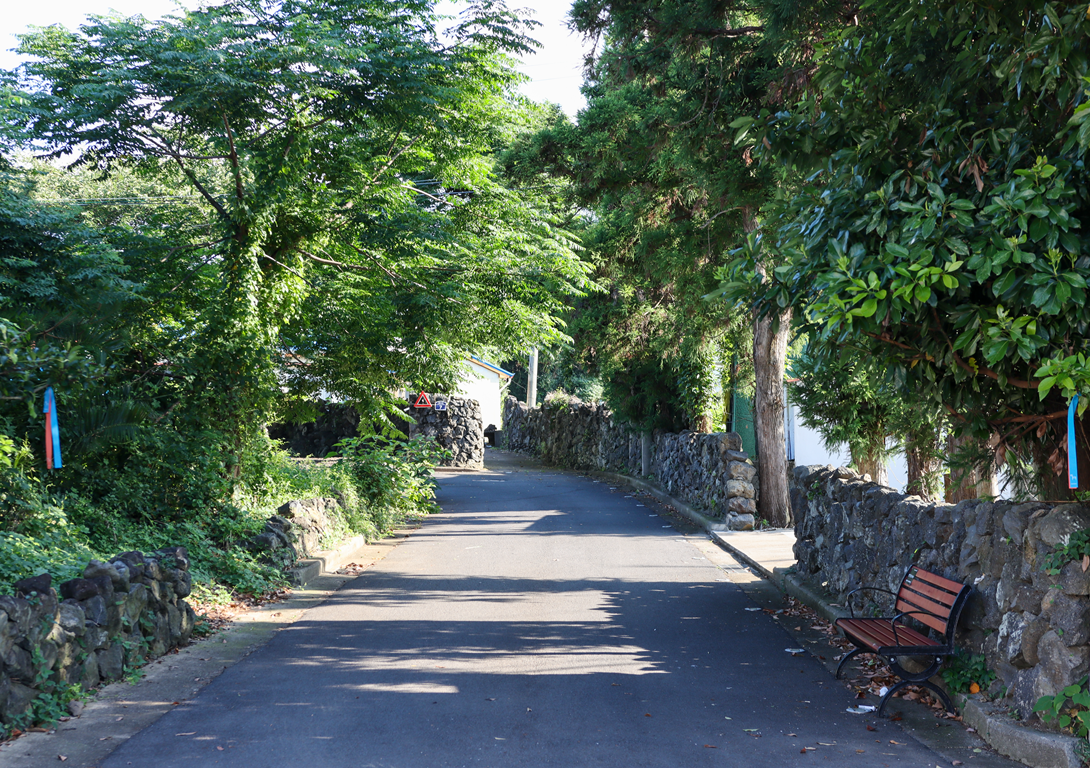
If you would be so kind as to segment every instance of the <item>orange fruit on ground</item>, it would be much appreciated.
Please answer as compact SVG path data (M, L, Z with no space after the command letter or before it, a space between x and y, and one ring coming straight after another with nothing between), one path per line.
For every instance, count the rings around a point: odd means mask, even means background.
M969 692L972 694L976 694L980 692L980 686L974 681L969 688Z

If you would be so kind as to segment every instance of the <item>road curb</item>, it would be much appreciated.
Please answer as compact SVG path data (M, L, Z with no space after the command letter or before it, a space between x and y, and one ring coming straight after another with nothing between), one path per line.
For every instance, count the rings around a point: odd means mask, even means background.
M962 718L991 747L1001 754L1033 768L1083 768L1088 765L1079 756L1077 748L1083 740L1073 737L1034 730L1018 724L1006 715L986 710L986 702L976 696L958 696ZM586 474L643 490L703 527L715 543L786 594L813 608L819 615L830 621L847 616L849 612L832 603L832 598L810 582L784 567L770 570L735 547L718 533L727 529L722 522L713 520L686 503L672 497L653 484L641 479L606 471L592 470Z

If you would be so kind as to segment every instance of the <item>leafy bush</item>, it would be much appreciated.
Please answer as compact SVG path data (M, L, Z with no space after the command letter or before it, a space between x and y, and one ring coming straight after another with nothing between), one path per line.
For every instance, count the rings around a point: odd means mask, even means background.
M1083 529L1066 536L1061 546L1054 552L1045 557L1042 568L1051 575L1057 575L1066 564L1070 562L1083 561L1083 570L1087 570L1090 565L1090 529Z
M946 666L942 671L942 677L953 692L958 693L968 693L973 683L977 684L981 690L987 689L996 679L996 674L987 667L986 660L983 654L972 654L959 648L953 656L948 659Z
M1058 695L1041 697L1036 704L1033 711L1039 713L1045 723L1055 723L1062 729L1069 729L1076 735L1083 738L1090 736L1090 688L1088 688L1088 678L1084 677L1081 681L1065 688Z
M434 499L434 482L431 473L435 466L450 457L450 452L440 447L432 438L417 437L407 442L392 443L372 438L348 438L337 444L361 500L356 512L350 512L350 525L356 530L370 522L378 533L385 533L407 517L429 514L437 509Z
M102 555L93 549L81 534L83 529L63 527L38 537L31 537L20 533L0 531L0 594L11 594L14 581L47 572L58 582L82 576L84 567L90 559L101 559Z

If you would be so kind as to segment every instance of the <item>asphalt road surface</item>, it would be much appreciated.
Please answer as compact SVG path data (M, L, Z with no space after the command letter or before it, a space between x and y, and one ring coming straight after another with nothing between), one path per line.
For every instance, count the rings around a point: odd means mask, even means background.
M847 713L853 695L811 656L787 653L796 641L748 599L693 543L628 492L573 474L497 462L493 453L489 473L443 473L439 496L443 509L383 560L208 685L196 698L177 707L114 751L101 768L133 766L299 766L303 768L438 768L448 766L545 767L726 766L782 768L786 766L947 766L951 763L907 736L897 725Z

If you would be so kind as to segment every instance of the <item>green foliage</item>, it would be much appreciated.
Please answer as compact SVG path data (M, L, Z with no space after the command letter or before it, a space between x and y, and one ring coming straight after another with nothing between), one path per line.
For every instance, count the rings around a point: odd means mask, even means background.
M1081 562L1085 564L1090 562L1090 529L1084 529L1067 535L1056 550L1045 557L1042 563L1043 570L1052 575L1057 575L1068 562Z
M384 534L408 517L430 514L437 509L434 499L435 484L432 475L433 468L451 456L449 451L438 446L433 438L418 437L404 443L391 443L370 438L347 438L339 442L338 447L361 499L358 512L349 511L349 524L352 529L357 531L369 525L361 518L360 512L366 514L366 519L378 534Z
M20 579L48 572L57 582L82 576L84 568L90 559L102 559L102 554L89 546L81 532L65 526L57 530L34 537L9 531L0 531L0 594L11 594L12 584Z
M1055 723L1059 728L1067 730L1082 738L1087 738L1090 733L1090 689L1088 689L1088 680L1085 676L1081 681L1065 688L1055 696L1045 696L1040 698L1035 705L1033 711L1039 713L1044 723Z
M967 693L973 683L977 684L981 690L986 690L995 680L997 675L987 667L986 660L983 654L973 654L959 648L953 656L949 657L941 673L943 678L953 693Z
M1056 423L1070 396L1090 381L1083 372L1090 318L1083 301L1090 267L1079 222L1089 208L1085 172L1085 66L1088 20L1083 7L1055 8L1028 1L986 6L970 2L921 2L909 9L894 0L873 0L854 24L845 26L820 46L814 91L786 110L767 110L740 128L736 140L749 144L757 155L805 173L807 181L766 208L765 217L777 223L747 244L733 268L721 272L723 292L742 301L758 293L758 309L767 315L793 306L813 344L854 349L889 371L898 385L954 411L953 429L984 441L997 433L1000 460L1008 450L1021 454L1036 464L1043 498L1059 498L1067 493L1058 479L1064 430ZM759 269L772 253L784 262L762 275Z

